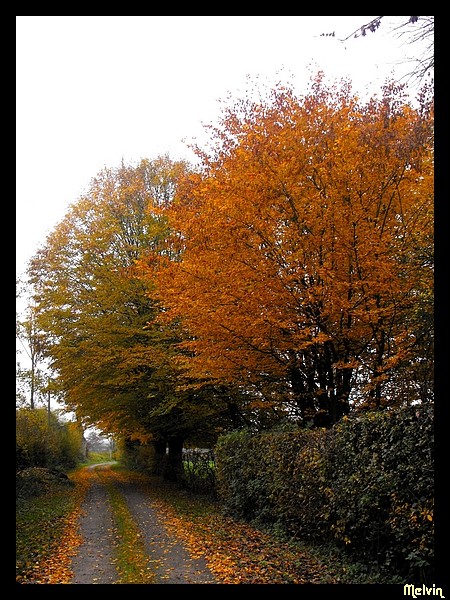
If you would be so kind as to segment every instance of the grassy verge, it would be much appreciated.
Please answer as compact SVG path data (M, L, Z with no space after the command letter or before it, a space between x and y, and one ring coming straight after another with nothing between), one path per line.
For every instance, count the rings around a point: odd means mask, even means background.
M87 465L98 464L114 461L115 459L113 456L111 459L110 452L88 452L88 458L83 463L83 465Z
M77 524L79 516L81 503L87 488L85 480L75 471L70 476L74 486L62 485L56 482L48 487L46 493L33 497L23 498L19 497L16 501L16 582L21 583L66 583L70 577L69 563L81 540L77 532Z

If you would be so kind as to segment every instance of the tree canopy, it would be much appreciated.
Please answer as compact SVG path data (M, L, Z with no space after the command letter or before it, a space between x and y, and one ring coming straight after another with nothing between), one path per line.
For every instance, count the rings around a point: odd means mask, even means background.
M157 276L161 301L170 310L162 315L182 320L189 336L181 345L186 352L184 366L192 374L252 391L255 406L286 406L301 419L333 424L353 406L382 406L418 398L425 399L430 393L429 348L433 337L430 317L432 290L433 188L432 103L424 96L417 111L404 102L402 86L386 84L383 97L362 105L345 82L339 87L325 88L319 75L307 96L297 98L291 89L279 86L264 103L246 99L227 109L219 126L213 131L214 151L208 155L198 150L203 169L180 182L175 201L166 213L174 231L173 243L181 253L181 261L167 261ZM424 383L411 376L413 365L427 366ZM421 313L420 333L416 317ZM390 388L393 378L397 389Z
M433 103L429 88L423 87L415 109L406 101L402 85L386 82L382 95L362 104L345 81L327 87L319 73L303 97L281 84L256 101L248 95L225 108L206 148L194 148L200 163L195 167L165 156L100 172L86 193L71 208L30 263L29 273L34 289L36 328L66 403L86 423L130 439L171 445L180 458L183 440L210 440L224 429L247 425L261 429L289 420L306 425L330 426L351 410L387 407L432 399L433 355Z
M161 307L152 294L153 282L141 280L137 261L144 256L166 252L163 245L167 229L164 207L171 202L177 180L187 167L185 163L172 161L166 156L153 161L142 160L137 167L122 165L116 169L104 169L92 182L89 192L73 205L64 219L47 238L46 244L33 259L30 268L38 310L40 328L45 332L48 353L68 408L75 410L79 418L97 425L104 431L144 440L154 436L184 435L193 429L197 431L210 414L198 410L192 397L187 409L186 394L176 389L176 368L173 359L174 341L179 341L177 329L173 326L165 328L152 324Z

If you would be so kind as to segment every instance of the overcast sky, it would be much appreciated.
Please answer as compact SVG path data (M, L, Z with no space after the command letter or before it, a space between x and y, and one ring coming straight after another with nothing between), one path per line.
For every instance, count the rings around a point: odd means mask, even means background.
M269 83L293 75L298 93L303 93L312 73L320 69L330 78L351 77L355 90L378 90L386 76L404 74L409 68L405 61L412 49L392 33L392 25L407 17L385 17L377 32L343 42L355 29L374 18L359 16L16 16L16 271L19 276L25 271L26 263L45 240L46 236L65 215L70 204L76 201L103 167L117 168L123 158L126 163L136 163L142 158L152 159L167 152L172 159L195 160L187 144L194 139L206 140L203 124L216 121L220 111L220 102L230 93L236 97L245 89L247 77ZM336 36L320 36L334 31Z

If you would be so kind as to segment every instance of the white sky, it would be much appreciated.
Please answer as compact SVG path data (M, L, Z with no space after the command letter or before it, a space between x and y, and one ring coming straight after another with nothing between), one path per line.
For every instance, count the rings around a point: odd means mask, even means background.
M16 16L16 274L25 272L26 263L45 240L46 236L64 216L70 203L75 202L103 167L118 167L122 159L133 164L143 158L152 159L167 152L172 159L195 159L186 143L194 138L206 140L202 123L216 122L220 109L219 101L230 93L237 98L245 88L247 76L269 82L279 79L278 71L293 75L298 92L303 93L312 74L321 68L329 78L350 76L356 90L377 89L386 76L407 72L411 67L405 64L405 54L411 54L411 48L392 33L392 25L410 17L384 17L379 31L340 43L358 27L374 18L360 16ZM336 31L336 37L321 37L320 33Z

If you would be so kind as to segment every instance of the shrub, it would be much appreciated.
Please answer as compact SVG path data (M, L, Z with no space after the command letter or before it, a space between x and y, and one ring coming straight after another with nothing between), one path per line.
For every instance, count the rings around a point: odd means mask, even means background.
M18 499L27 499L34 496L42 495L50 491L58 489L65 489L72 488L74 484L64 473L40 467L30 467L16 473L16 495Z
M303 539L332 542L350 551L359 559L390 567L404 574L425 580L431 576L433 560L433 511L434 501L433 412L432 404L382 412L356 413L343 419L333 429L299 430L288 432L265 432L254 434L247 431L234 432L220 438L216 447L217 491L228 512L237 518L272 525Z
M48 415L47 409L41 408L35 409L23 408L16 411L16 471L32 467L69 469L74 467L80 458L82 430L76 423L61 423L53 412Z
M331 504L333 538L344 545L352 545L357 553L372 557L382 563L394 563L403 571L422 578L431 569L433 560L434 454L433 411L430 404L393 411L369 413L341 421L333 430L328 459L329 478L332 479L333 496Z
M219 439L216 449L217 490L228 511L235 516L248 520L276 524L293 533L301 532L310 538L320 524L326 489L324 475L324 446L326 438L322 430L298 430L280 433L266 432L255 434L245 431L235 432Z

